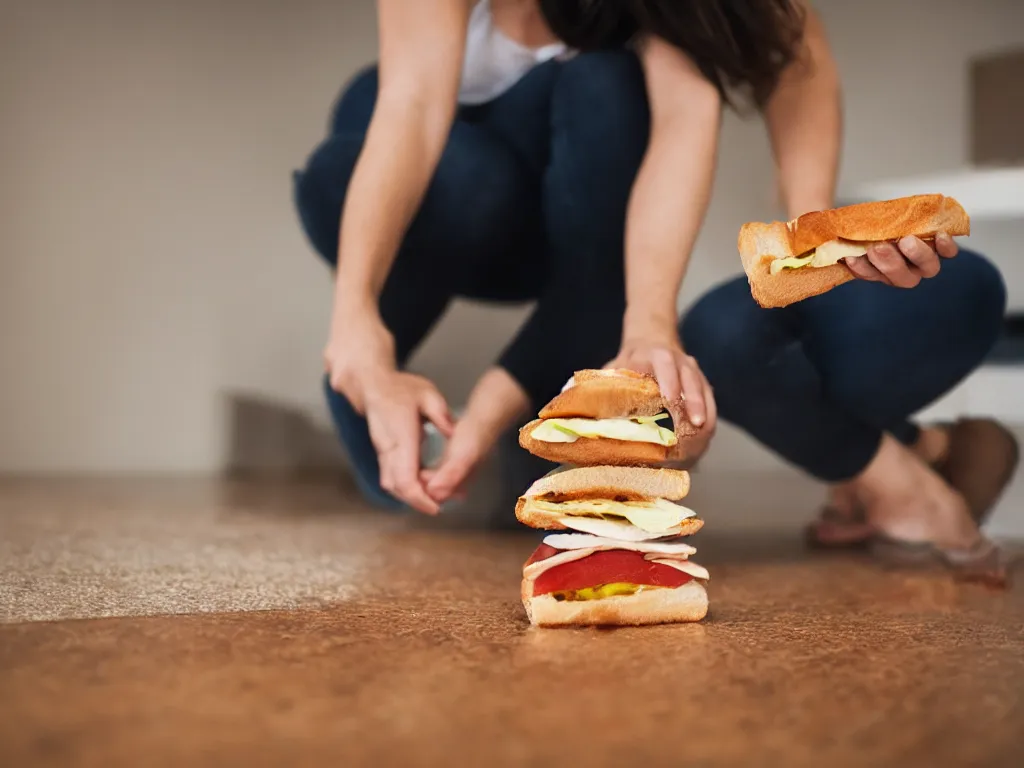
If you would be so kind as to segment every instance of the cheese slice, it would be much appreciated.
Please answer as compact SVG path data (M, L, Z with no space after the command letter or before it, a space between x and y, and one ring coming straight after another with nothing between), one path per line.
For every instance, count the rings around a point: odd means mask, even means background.
M777 258L770 262L769 271L771 275L776 275L785 269L796 269L810 264L815 256L813 251L807 255L802 257Z
M552 534L545 537L543 543L560 550L577 550L586 549L592 551L615 549L631 550L643 553L664 554L672 556L684 556L695 553L696 549L689 545L681 542L657 542L653 541L631 542L580 533L570 534Z
M581 438L606 438L627 441L652 443L668 447L675 446L677 439L674 432L649 421L644 423L631 419L603 419L558 418L543 420L530 434L534 439L545 442L558 443L571 443Z
M810 267L825 267L833 265L845 258L853 258L866 255L869 243L834 240L821 244L815 251L810 263Z
M647 501L619 502L608 499L584 499L553 502L532 498L527 498L524 506L526 511L539 511L558 514L568 517L583 516L606 518L623 518L628 525L634 526L646 532L661 535L666 535L676 529L685 520L696 516L695 511L661 498ZM620 523L620 520L612 520L608 522Z
M671 535L672 531L660 533L651 533L635 526L625 520L575 516L566 516L559 518L559 522L569 529L602 537L625 541L644 541L661 538L667 535Z
M659 559L647 558L654 562L674 568L697 579L710 580L710 574L704 567L692 562L688 560L672 559Z
M774 259L769 266L770 275L776 275L786 269L796 269L808 266L814 268L828 267L836 264L843 259L864 256L870 243L864 242L845 241L836 239L822 244L815 249L799 256Z

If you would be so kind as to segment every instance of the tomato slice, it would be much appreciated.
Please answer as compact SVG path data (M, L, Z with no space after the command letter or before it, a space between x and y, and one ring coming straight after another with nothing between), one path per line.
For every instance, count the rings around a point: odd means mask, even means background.
M544 560L558 553L558 550L546 544L542 543L537 548L531 555L524 565L524 568L532 563Z
M554 592L568 591L614 583L623 583L674 588L688 583L693 577L674 568L645 559L644 553L628 550L601 550L581 559L553 567L540 575L534 583L533 595L542 595ZM526 563L544 560L558 550L542 544Z

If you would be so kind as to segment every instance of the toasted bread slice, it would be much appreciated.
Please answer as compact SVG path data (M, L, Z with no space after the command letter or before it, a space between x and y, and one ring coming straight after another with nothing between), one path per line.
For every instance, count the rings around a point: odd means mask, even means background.
M799 255L835 239L862 242L877 242L897 239L907 236L931 238L941 231L952 236L970 235L970 219L961 204L954 199L940 194L927 194L882 201L866 202L802 215L789 225L792 254Z
M688 494L690 487L690 477L687 471L663 468L608 466L584 466L551 473L537 480L523 494L523 498L535 498L556 502L584 499L607 499L627 501L643 501L661 498L671 501L682 499Z
M705 585L696 579L676 588L653 589L632 595L580 601L560 601L551 595L533 596L533 580L523 579L521 586L521 596L527 616L533 625L544 627L601 626L632 626L701 621L708 613L708 597Z
M577 417L596 419L652 416L664 411L667 407L656 380L653 376L628 370L584 370L575 373L564 390L541 409L538 415L543 419Z

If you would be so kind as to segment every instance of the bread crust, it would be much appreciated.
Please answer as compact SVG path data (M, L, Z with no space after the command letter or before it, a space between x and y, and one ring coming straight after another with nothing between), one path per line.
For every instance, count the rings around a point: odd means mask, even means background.
M533 483L522 496L556 502L580 499L619 499L633 501L643 501L661 498L673 501L684 498L690 490L690 474L684 470L644 467L590 466L567 469L542 477Z
M828 291L855 278L845 265L837 264L826 267L804 267L770 275L770 265L775 259L797 256L834 239L868 242L895 240L908 235L931 238L941 231L953 236L970 235L970 220L962 206L955 199L936 194L914 196L885 201L864 203L805 214L792 222L748 223L740 228L738 247L753 298L763 308L782 307Z
M602 438L589 438L581 437L570 443L547 442L534 439L531 434L533 430L542 423L543 419L535 419L521 428L519 434L519 445L534 455L556 463L583 466L605 465L620 466L640 466L664 463L668 460L670 448L658 444Z
M708 596L704 584L695 579L677 588L652 589L632 595L582 601L559 601L550 595L532 596L533 580L523 579L521 586L521 597L528 618L533 625L542 627L635 626L670 623L696 622L706 617L708 609Z
M536 529L557 531L564 530L574 530L561 522L561 515L554 512L531 510L526 510L526 498L519 498L515 508L516 518L523 524ZM698 532L704 526L704 521L698 517L690 517L681 522L679 526L671 530L671 536L689 536ZM596 496L592 498L601 498Z
M573 385L559 394L541 409L538 415L543 419L580 417L595 419L653 416L665 410L666 404L656 380L653 376L631 371L626 372L604 373L593 371L580 371L573 376Z
M970 219L960 203L954 199L940 194L926 194L881 201L866 202L827 210L807 213L797 218L789 227L792 253L801 254L836 238L861 242L895 240L905 236L932 237L940 231L953 236L970 235Z
M777 275L770 275L770 264L777 258L787 258L794 255L786 224L782 222L767 223L749 223L740 228L738 246L744 270L747 276L753 298L763 308L782 307L828 291L855 278L844 265L840 264L817 268L807 267L784 271Z

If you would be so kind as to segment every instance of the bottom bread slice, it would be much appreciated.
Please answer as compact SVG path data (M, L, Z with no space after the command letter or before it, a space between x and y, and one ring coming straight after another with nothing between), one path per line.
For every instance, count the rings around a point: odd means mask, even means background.
M544 627L571 626L632 626L700 621L706 616L708 609L708 598L705 586L696 579L676 588L647 589L631 595L617 596L591 600L558 600L551 595L532 596L533 580L524 580L522 584L522 599L528 617L533 625Z

